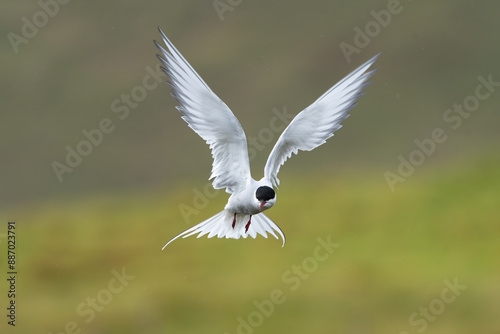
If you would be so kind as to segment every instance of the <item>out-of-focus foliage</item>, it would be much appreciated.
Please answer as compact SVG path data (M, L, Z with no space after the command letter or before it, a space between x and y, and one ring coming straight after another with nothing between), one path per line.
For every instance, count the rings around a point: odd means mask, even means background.
M290 180L279 195L279 204L267 213L285 232L288 240L284 248L274 237L243 240L192 238L176 240L162 252L161 248L172 236L188 227L175 204L191 202L191 194L184 188L167 195L156 193L127 193L83 199L46 203L21 214L18 224L21 252L20 257L20 326L28 332L60 332L69 321L75 321L84 333L230 332L236 334L239 324L238 317L255 324L259 324L258 310L263 320L258 327L250 327L257 333L349 332L398 333L404 330L414 334L424 327L420 308L426 308L434 320L426 322L426 333L447 333L494 332L499 326L495 306L498 302L498 255L500 251L498 216L499 160L489 160L463 167L443 169L414 178L412 187L403 187L395 193L387 192L386 185L360 174L350 173L343 178ZM192 225L207 217L223 206L226 196L220 192L210 203L210 207L190 217ZM105 293L113 276L112 269L132 277L119 293ZM446 280L464 287L452 301L439 308ZM281 291L280 303L261 311L254 305L264 303L276 289ZM340 244L332 254L318 250L318 238ZM92 298L101 311L92 313L88 298ZM452 292L444 292L446 301L455 296Z

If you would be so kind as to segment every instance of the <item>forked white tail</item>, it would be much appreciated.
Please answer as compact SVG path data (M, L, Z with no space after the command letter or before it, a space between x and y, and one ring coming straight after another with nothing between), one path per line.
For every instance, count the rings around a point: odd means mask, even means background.
M246 238L249 236L255 239L258 233L267 239L267 233L269 233L279 240L278 236L275 232L279 234L283 240L283 247L285 243L285 236L279 227L268 217L263 212L252 216L251 223L247 231L245 231L245 226L248 222L250 216L248 215L237 214L234 228L231 226L233 225L234 213L227 210L224 210L197 225L183 232L172 239L162 248L162 250L173 241L181 237L184 238L200 233L197 238L207 234L209 239L215 236L219 238L229 238L238 239L241 237Z

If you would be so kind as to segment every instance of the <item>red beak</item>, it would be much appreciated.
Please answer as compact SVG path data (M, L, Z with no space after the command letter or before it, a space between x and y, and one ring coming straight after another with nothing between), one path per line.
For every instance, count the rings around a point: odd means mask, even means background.
M259 209L259 211L261 211L263 206L268 202L263 201L261 202L259 203L261 203Z

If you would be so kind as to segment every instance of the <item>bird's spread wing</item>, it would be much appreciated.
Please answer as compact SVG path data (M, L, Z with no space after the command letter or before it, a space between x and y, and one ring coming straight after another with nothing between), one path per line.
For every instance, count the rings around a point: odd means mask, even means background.
M279 186L279 180L277 175L281 166L286 160L292 156L292 153L297 154L298 150L309 151L325 143L327 139L333 136L334 132L342 127L341 122L350 115L347 113L354 107L356 100L362 95L361 90L370 83L367 80L375 70L367 71L380 55L377 55L351 73L331 88L312 104L297 115L283 132L273 149L267 161L264 172L264 177L271 181L274 186Z
M250 171L246 137L240 123L228 107L208 86L179 52L160 29L163 41L167 47L168 51L155 41L156 45L163 55L157 55L164 66L162 68L169 78L173 96L180 105L176 108L183 114L182 118L187 122L189 126L209 144L214 161L212 167L212 173L210 179L213 179L213 188L218 189L226 188L227 193L232 193L245 186L250 178Z

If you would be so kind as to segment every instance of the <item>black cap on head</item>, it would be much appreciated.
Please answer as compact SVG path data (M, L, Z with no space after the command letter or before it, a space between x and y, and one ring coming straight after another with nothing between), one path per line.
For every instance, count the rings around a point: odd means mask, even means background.
M256 192L256 198L260 201L268 201L274 198L275 197L275 193L273 189L267 186L262 186L258 188Z

